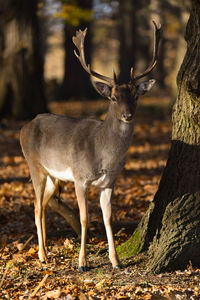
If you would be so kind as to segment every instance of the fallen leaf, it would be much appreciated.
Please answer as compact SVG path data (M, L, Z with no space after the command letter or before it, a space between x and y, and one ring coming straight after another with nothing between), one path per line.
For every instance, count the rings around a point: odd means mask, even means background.
M53 275L55 273L53 271L49 270L45 270L41 273L44 275L48 274L49 275Z
M24 244L23 243L20 243L16 244L16 246L19 251L23 250L24 246Z
M86 295L81 292L82 293L80 293L78 298L80 299L78 300L88 300L89 299Z
M49 298L52 299L59 298L61 295L61 291L59 287L58 289L57 289L50 291L46 292L45 297L43 299L45 300Z

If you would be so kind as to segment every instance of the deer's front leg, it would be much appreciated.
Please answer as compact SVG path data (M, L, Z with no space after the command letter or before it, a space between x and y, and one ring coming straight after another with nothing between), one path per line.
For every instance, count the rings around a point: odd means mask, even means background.
M103 213L103 218L107 236L109 248L109 257L111 261L113 268L117 268L121 267L121 265L116 251L114 239L111 224L111 213L112 213L111 209L111 205L113 190L113 188L107 188L103 190L102 190L101 194L100 199L101 208Z
M80 213L81 233L81 247L79 255L79 270L80 272L84 272L87 271L86 252L86 244L87 236L88 216L88 210L86 192L86 188L78 184L75 184L75 188L78 204Z

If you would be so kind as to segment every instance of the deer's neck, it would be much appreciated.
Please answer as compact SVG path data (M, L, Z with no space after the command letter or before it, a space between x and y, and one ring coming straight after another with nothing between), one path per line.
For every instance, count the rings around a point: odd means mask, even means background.
M105 136L105 144L108 149L109 147L112 153L115 149L115 151L118 152L119 156L123 156L123 154L125 155L129 147L132 140L133 132L133 128L134 126L133 121L126 123L118 119L115 114L113 110L112 106L110 106L109 109L107 116L103 124L103 128Z

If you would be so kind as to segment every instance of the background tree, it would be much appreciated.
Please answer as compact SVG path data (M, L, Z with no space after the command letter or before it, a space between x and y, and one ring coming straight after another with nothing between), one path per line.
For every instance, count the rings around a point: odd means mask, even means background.
M168 270L181 269L185 268L189 262L197 266L200 266L200 258L198 249L200 248L200 116L200 53L200 2L197 0L191 0L192 7L190 16L186 30L187 51L177 78L178 86L178 96L173 111L173 121L172 142L166 167L163 174L158 190L152 203L131 238L123 245L119 249L119 253L134 254L146 249L151 256L151 262L148 269L155 272L163 272Z
M180 6L180 1L174 0L169 0L159 1L155 0L135 1L123 1L119 0L118 13L117 19L118 23L119 39L120 43L119 48L119 68L120 70L119 79L129 81L129 69L133 65L136 72L140 72L146 68L151 58L151 47L152 33L151 20L161 21L163 30L162 39L160 43L160 53L158 66L156 71L153 75L157 81L157 87L164 91L167 90L172 92L174 97L176 88L174 84L176 75L181 61L183 59L185 47L183 37L183 32L185 25L188 12L188 5L183 0Z
M150 40L149 33L149 25L150 15L149 6L150 0L141 1L137 0L136 1L128 0L127 1L119 0L118 17L118 25L120 46L119 47L119 70L120 68L119 80L128 82L130 79L130 69L132 66L137 70L143 70L148 65L150 57L149 52L150 54L149 44Z
M44 93L43 80L43 57L40 46L41 43L37 13L38 7L38 0L29 0L31 1L21 0L17 1L11 0L6 1L0 0L0 112L1 116L7 114L19 118L26 118L35 116L37 113L46 111L46 101Z
M170 89L171 95L175 100L176 94L176 76L180 65L183 59L185 52L185 41L183 37L184 35L185 25L187 21L189 10L189 3L184 2L186 1L168 0L158 1L154 0L151 4L151 10L153 15L157 15L159 18L163 28L162 40L160 44L160 48L158 66L157 72L155 73L157 81L157 83L161 89Z
M91 35L90 26L92 18L92 0L62 0L61 12L56 14L63 19L65 23L64 28L64 49L65 53L64 70L64 76L63 81L61 85L61 96L65 98L76 97L74 98L83 97L88 97L93 95L92 87L88 79L88 75L81 67L79 62L74 54L74 46L72 42L72 36L74 36L77 29L79 28L83 30L86 26L88 29L87 40L85 45L85 49L86 61L89 63L91 60Z

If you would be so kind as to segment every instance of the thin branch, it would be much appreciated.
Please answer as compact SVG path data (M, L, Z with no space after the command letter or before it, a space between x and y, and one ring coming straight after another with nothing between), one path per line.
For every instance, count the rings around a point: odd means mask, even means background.
M6 268L2 277L0 284L0 288L1 288L5 279L9 268L8 264L7 263Z
M27 240L20 248L19 250L21 251L24 250L24 249L34 236L35 235L31 235Z
M43 286L49 275L50 274L46 274L42 280L39 284L35 289L31 295L30 294L30 298L34 297L41 287Z

